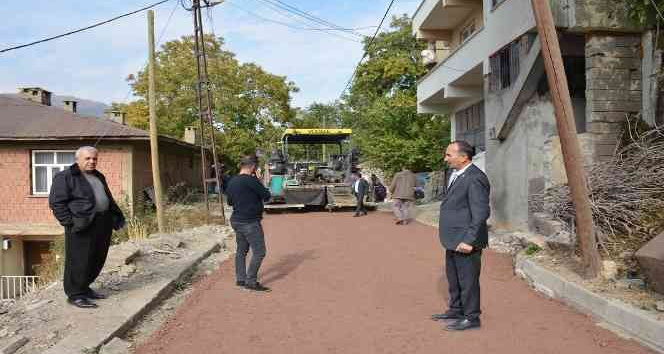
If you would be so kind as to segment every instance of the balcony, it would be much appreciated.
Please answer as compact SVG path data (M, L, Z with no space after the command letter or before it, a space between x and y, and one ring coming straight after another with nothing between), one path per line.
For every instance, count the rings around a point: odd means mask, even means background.
M461 26L464 21L470 17L473 12L482 11L482 0L423 0L413 17L413 29L418 39L440 40L451 41L453 30Z
M451 52L449 56L440 62L427 73L418 83L417 93L418 105L418 113L440 113L451 110L454 106L468 100L481 98L483 90L483 62L487 54L487 44L488 32L484 29L480 29L464 42Z

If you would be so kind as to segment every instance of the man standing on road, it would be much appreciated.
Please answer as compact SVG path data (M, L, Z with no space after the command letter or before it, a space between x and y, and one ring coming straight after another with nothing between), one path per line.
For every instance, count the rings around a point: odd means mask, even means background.
M394 201L393 210L397 219L396 224L401 225L407 225L411 220L411 212L415 199L416 175L405 166L401 171L394 175L390 188L389 188Z
M445 256L449 295L449 309L444 313L432 315L432 319L450 321L447 326L447 330L463 330L480 327L480 277L482 249L488 245L488 228L486 222L490 214L489 198L490 192L490 185L486 175L472 163L474 148L465 141L455 141L448 146L445 152L444 159L454 170L448 183L448 191L441 203L440 210L439 233L440 241L446 252Z
M235 259L236 273L236 285L245 287L250 290L266 292L271 290L257 281L258 272L266 253L265 237L261 223L264 208L263 202L269 200L271 196L269 190L264 187L256 173L258 163L256 156L245 156L240 163L240 171L238 175L231 179L226 189L228 203L234 208L231 218L231 224L236 234L237 250ZM252 256L248 270L246 266L246 257L251 248Z
M352 186L352 192L355 196L357 201L357 205L354 217L358 217L360 216L367 215L367 210L364 204L365 197L369 189L369 185L367 181L363 178L361 173L357 172L356 175L356 179Z
M110 244L112 231L122 228L125 222L123 214L113 198L103 174L96 170L98 151L93 147L86 146L78 149L75 154L75 164L55 175L49 195L49 204L55 217L65 228L65 251L64 288L69 303L80 308L96 308L96 304L90 300L107 298L106 296L91 289L90 285L100 273L104 265Z

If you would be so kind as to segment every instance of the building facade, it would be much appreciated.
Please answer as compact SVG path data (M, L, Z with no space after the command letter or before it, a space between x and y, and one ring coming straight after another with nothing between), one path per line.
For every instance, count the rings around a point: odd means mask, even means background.
M567 183L553 109L541 55L541 49L530 0L423 0L413 18L413 31L417 38L428 42L427 57L436 58L428 73L418 81L418 113L448 114L452 124L452 138L466 140L477 148L480 167L487 173L492 185L492 221L495 226L526 230L532 221L528 201L546 188ZM619 1L583 0L554 0L550 2L559 34L561 49L574 109L577 131L587 163L596 162L612 156L620 132L628 116L640 113L647 123L654 124L656 120L656 81L653 74L661 65L661 55L654 50L651 32L635 27L628 21L625 4Z

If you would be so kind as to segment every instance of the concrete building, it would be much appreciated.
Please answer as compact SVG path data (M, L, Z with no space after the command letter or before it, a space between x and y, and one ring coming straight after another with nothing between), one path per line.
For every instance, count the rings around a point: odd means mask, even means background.
M477 148L480 167L488 174L492 186L492 221L495 226L526 230L532 222L528 198L553 185L566 183L566 179L552 105L541 56L541 50L530 0L423 0L413 17L413 31L417 38L428 42L428 51L422 55L429 60L430 71L418 81L417 94L418 113L449 114L452 124L452 138L466 140ZM661 65L661 55L653 49L652 33L635 27L628 22L625 4L620 1L588 0L551 0L575 113L576 125L587 162L594 162L611 157L626 116L641 112L645 121L654 125L656 118L657 89L654 74Z
M32 88L24 92L28 97L23 98L10 95L0 95L0 185L0 237L3 241L0 251L0 276L24 276L34 274L34 269L49 250L49 242L65 232L53 216L48 204L48 196L53 175L74 163L74 153L77 148L86 145L96 146L99 151L98 169L106 176L110 188L117 202L124 205L131 211L143 192L144 188L152 185L152 179L149 136L148 132L121 124L109 119L83 116L73 112L73 106L63 109L48 105L50 100L44 98L47 90ZM162 185L166 188L181 182L200 187L201 183L200 146L160 135L159 142ZM38 96L39 99L25 99Z

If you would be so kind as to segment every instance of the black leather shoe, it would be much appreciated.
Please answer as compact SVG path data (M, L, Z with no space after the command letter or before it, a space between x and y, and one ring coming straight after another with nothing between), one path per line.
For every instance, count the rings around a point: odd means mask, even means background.
M246 285L245 288L249 290L260 292L270 292L271 290L271 289L262 285L258 282L255 283L257 284L251 285Z
M482 325L479 319L470 320L466 319L462 319L448 325L446 328L449 331L461 331L470 329L474 328L478 328Z
M357 214L354 214L353 217L358 217L361 215Z
M68 299L68 303L74 306L81 308L95 308L99 307L97 305L86 298L77 298L75 299Z
M95 299L99 300L102 299L106 299L107 297L106 295L99 293L93 290L89 290L86 294L85 296L89 299Z
M243 287L245 286L245 281L236 281L236 286Z
M458 320L463 318L463 315L447 312L439 314L432 314L431 319L435 321L448 320Z

